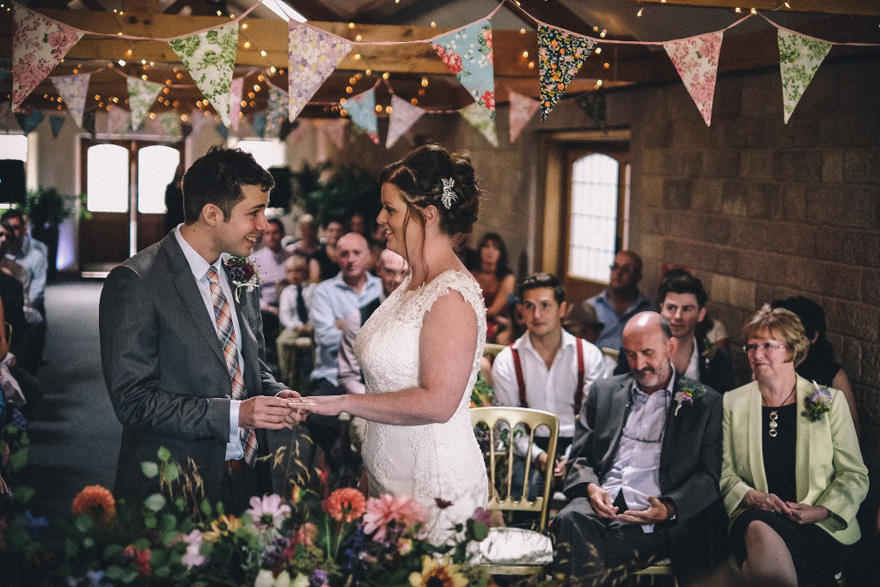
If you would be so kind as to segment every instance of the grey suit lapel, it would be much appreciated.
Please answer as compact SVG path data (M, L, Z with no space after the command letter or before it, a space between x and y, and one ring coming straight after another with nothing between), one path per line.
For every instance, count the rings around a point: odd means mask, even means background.
M614 430L614 437L608 448L606 453L603 458L603 477L613 465L615 455L616 455L628 412L631 406L632 384L633 380L630 376L622 382L619 387L613 390L613 396L611 402L610 416L607 423L611 430Z
M668 460L672 457L672 453L674 448L673 443L675 436L679 418L687 417L691 412L685 405L676 417L675 412L677 402L675 396L680 384L681 375L676 372L674 383L672 387L672 394L667 411L664 435L660 458L660 467L661 471L667 470Z
M216 330L206 310L205 304L189 265L172 231L162 242L162 249L166 256L174 285L184 304L190 313L200 332L217 357L225 367L225 360Z

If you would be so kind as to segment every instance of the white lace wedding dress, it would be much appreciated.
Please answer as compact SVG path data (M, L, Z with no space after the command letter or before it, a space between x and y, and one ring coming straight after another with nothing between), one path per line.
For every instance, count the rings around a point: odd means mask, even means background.
M485 307L479 286L471 276L450 269L415 291L407 291L408 277L379 307L361 329L355 342L355 352L362 369L368 394L389 392L419 386L419 340L425 314L439 297L452 291L458 292L472 307L477 316L478 338L470 376L454 414L447 423L409 426L367 422L362 456L368 474L370 495L393 494L411 495L430 509L432 515L427 527L427 539L434 544L443 544L453 537L454 525L468 519L476 507L485 507L488 499L488 483L484 461L471 427L469 412L470 393L479 370L486 332ZM435 497L453 503L447 509L437 508Z

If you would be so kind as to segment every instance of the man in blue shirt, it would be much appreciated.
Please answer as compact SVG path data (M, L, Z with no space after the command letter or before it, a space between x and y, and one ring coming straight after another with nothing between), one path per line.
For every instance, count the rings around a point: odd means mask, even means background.
M587 300L596 310L600 322L605 325L595 344L600 347L616 350L620 349L622 344L621 338L624 327L629 319L637 313L652 309L652 303L638 290L638 284L642 277L643 264L641 258L632 250L623 250L616 254L611 270L609 286L599 294Z

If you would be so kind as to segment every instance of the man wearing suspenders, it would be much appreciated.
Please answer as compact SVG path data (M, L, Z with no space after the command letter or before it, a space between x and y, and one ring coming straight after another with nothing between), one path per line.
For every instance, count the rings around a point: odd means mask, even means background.
M606 374L602 352L596 346L563 330L562 323L566 308L564 287L555 276L547 273L538 273L527 278L519 285L517 294L522 301L522 313L527 330L525 334L498 354L493 365L492 373L496 405L526 407L554 413L559 419L560 425L557 458L549 464L555 476L562 477L565 472L565 455L575 431L575 418L591 384ZM535 446L532 450L533 468L543 475L548 468L547 431L539 428L535 434ZM524 458L528 449L528 438L521 436L517 441L516 454L521 457L515 463L515 482L513 493L517 498L521 495L524 471ZM537 495L543 482L538 476L529 482L531 499Z

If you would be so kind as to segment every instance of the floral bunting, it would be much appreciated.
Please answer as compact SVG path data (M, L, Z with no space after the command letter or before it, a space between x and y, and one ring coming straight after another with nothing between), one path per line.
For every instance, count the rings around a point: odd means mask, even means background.
M353 122L362 129L373 142L378 145L380 141L378 134L378 122L375 114L375 92L373 88L345 101L344 107Z
M56 88L68 111L78 126L82 127L82 120L88 89L90 78L90 74L84 74L80 75L75 75L52 77L50 78Z
M279 89L270 86L268 94L266 118L267 117L266 132L272 135L276 134L286 116L287 94Z
M240 119L241 107L241 101L243 93L243 89L244 77L240 77L232 80L230 94L230 125L233 130L238 132Z
M491 21L485 19L437 38L432 42L432 47L444 63L460 82L470 93L476 102L485 109L493 119L495 114L494 60Z
M391 104L392 110L389 116L389 123L388 132L386 140L386 148L391 148L403 134L421 118L425 114L424 110L399 97L395 94L391 95Z
M289 119L292 123L327 78L332 74L336 67L352 48L353 43L331 34L290 19L289 26Z
M179 139L182 134L179 115L174 111L166 111L157 115L156 121L163 130L166 136L172 138Z
M163 84L143 80L139 78L128 77L127 82L129 94L129 104L131 111L131 125L132 129L137 129L141 127L144 118L147 114L164 86Z
M326 136L336 145L337 149L341 149L344 145L345 134L346 119L342 118L338 118L324 124L323 129Z
M590 53L595 43L592 39L567 33L560 29L543 25L538 28L540 79L540 102L542 121L546 119L552 109L563 95L566 89Z
M495 119L488 114L479 104L475 103L464 108L459 111L463 118L485 137L493 146L498 147L499 143L497 137Z
M50 126L53 138L57 138L66 120L66 116L62 115L51 115L49 119Z
M37 128L44 118L44 114L42 110L37 110L29 109L29 111L24 111L20 110L14 114L24 135L27 135L36 128Z
M131 127L131 114L122 108L115 106L110 106L107 112L105 131L109 134L114 134L118 135L125 134Z
M540 107L540 103L536 100L515 92L509 90L509 142L514 143L522 131L536 113Z
M16 3L13 3L13 76L12 107L14 111L24 100L55 67L82 37L83 33L71 27L51 20Z
M722 42L723 32L717 32L670 42L663 45L707 125L710 126L718 63Z
M211 103L226 125L230 125L230 98L233 70L237 51L238 31L238 23L231 23L227 25L188 37L169 41L170 45L189 72L193 80L206 99Z
M778 41L783 94L784 121L786 125L796 106L831 47L831 43L778 29Z

